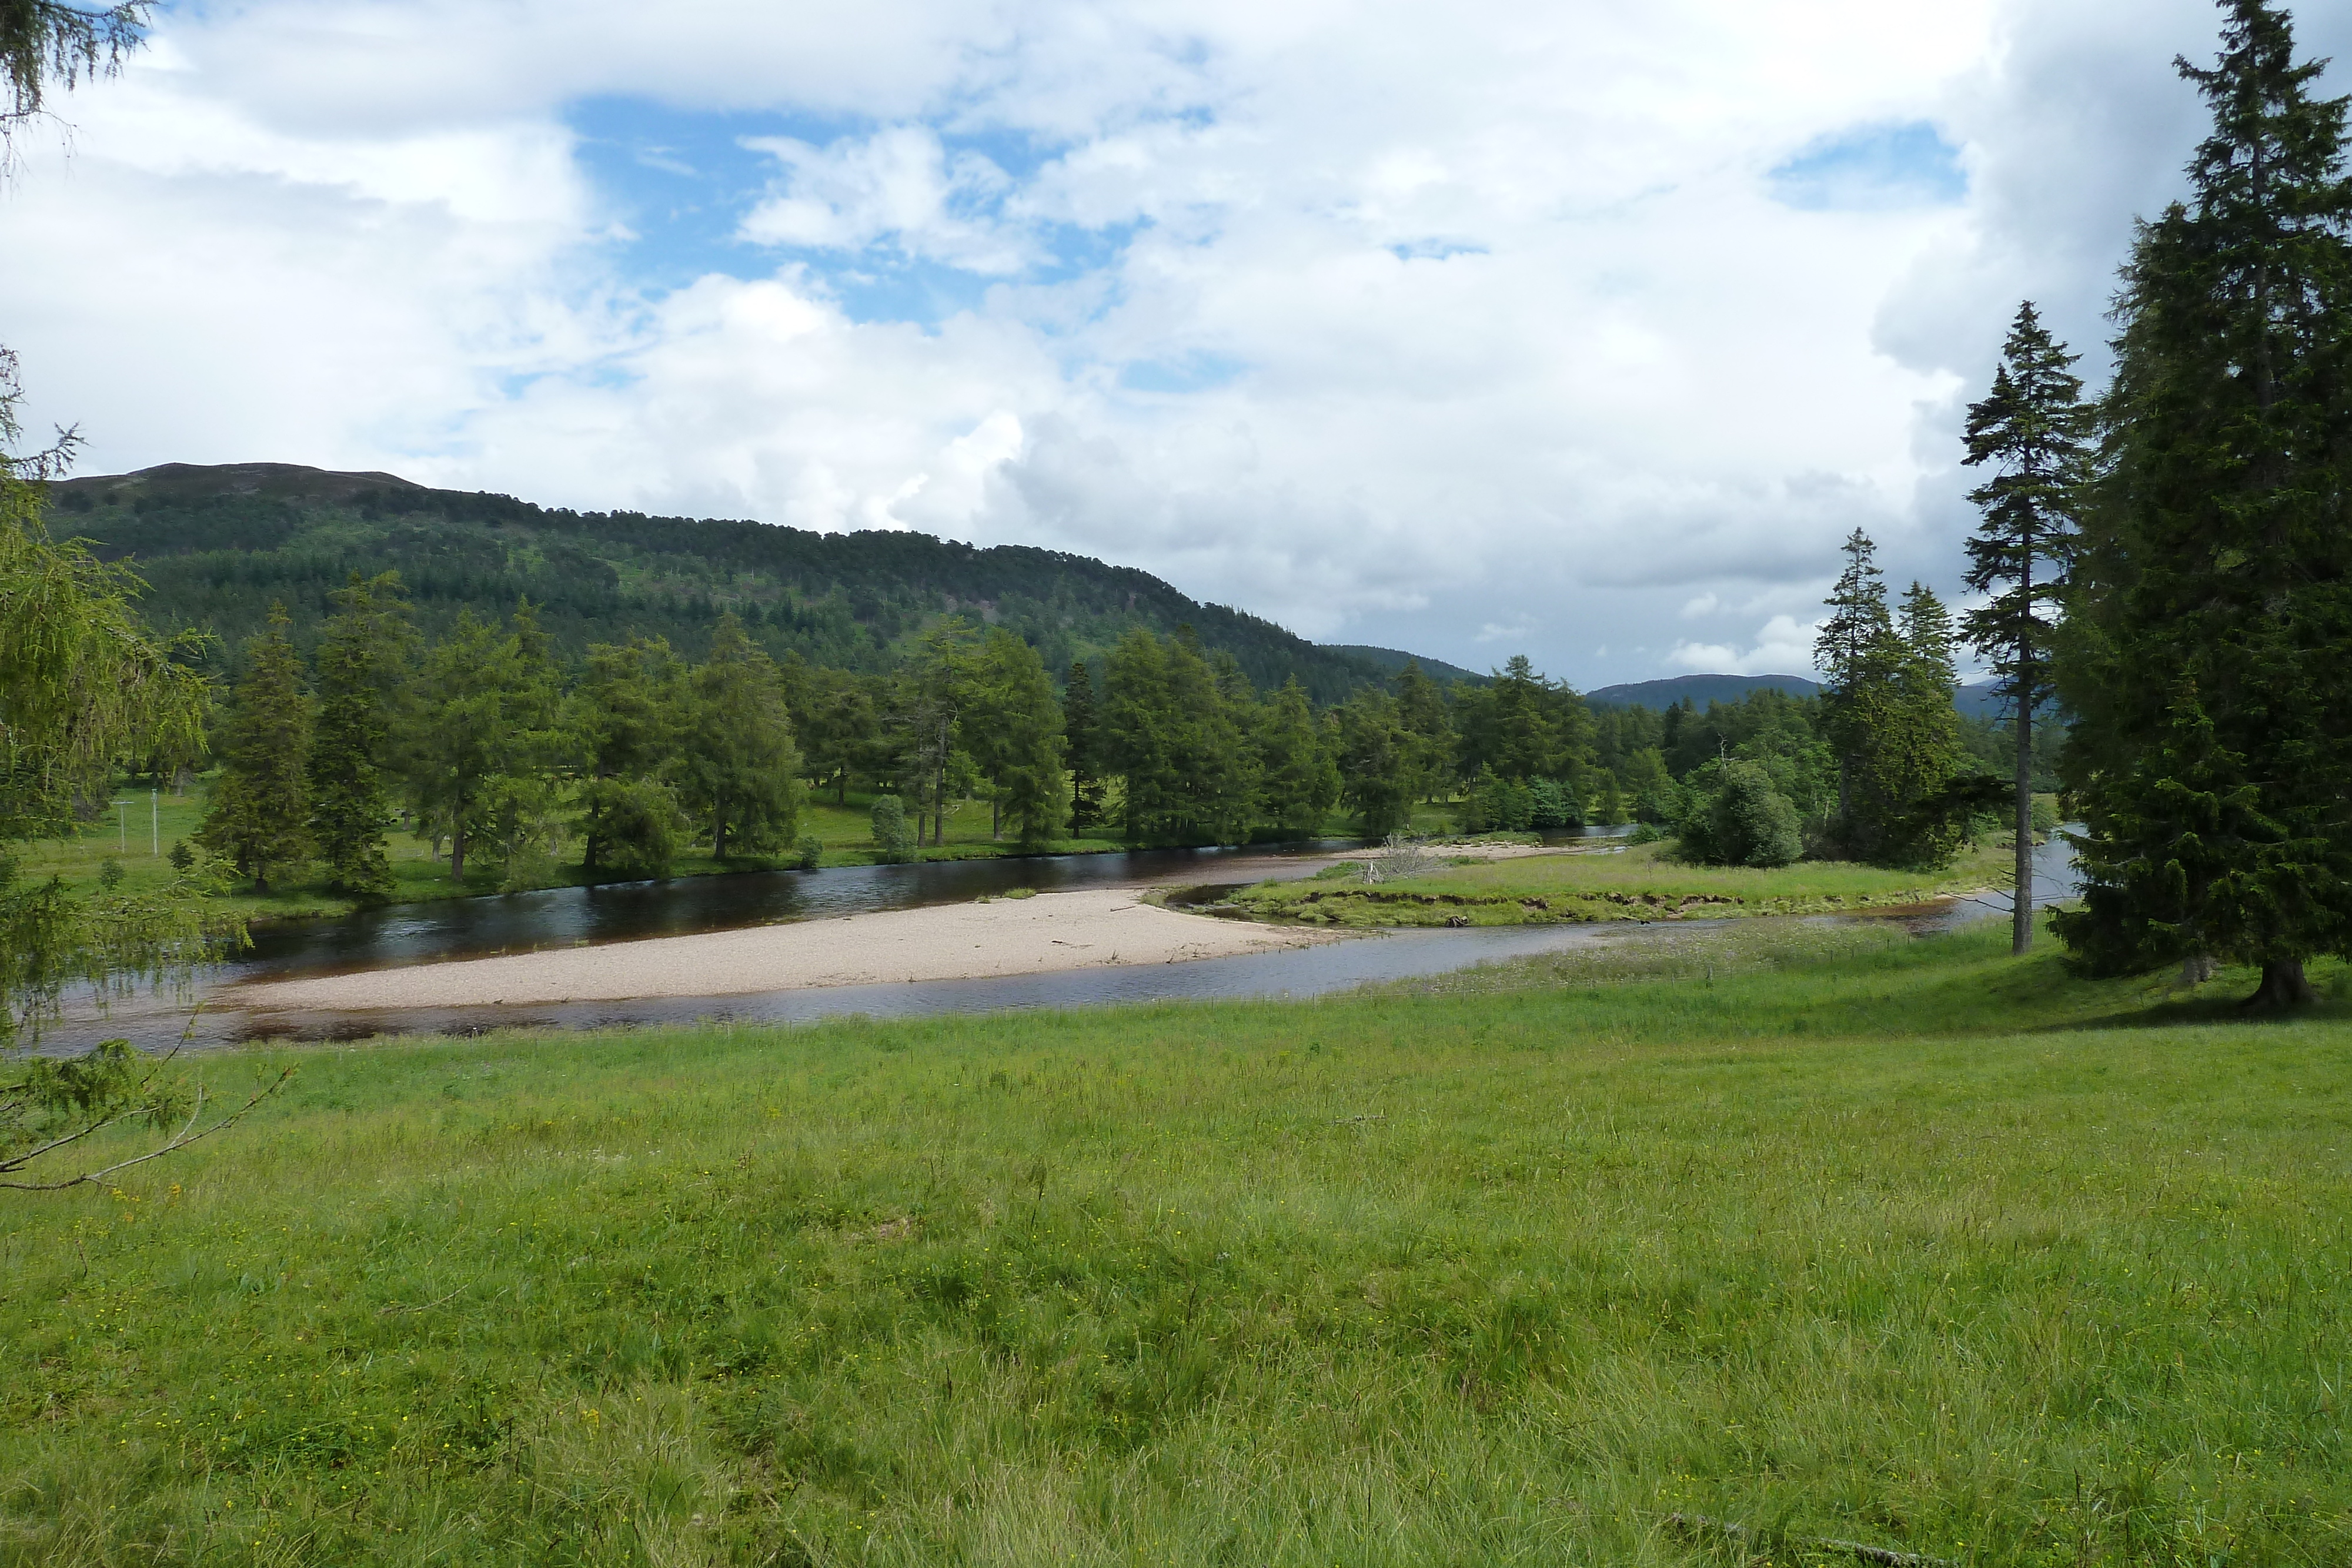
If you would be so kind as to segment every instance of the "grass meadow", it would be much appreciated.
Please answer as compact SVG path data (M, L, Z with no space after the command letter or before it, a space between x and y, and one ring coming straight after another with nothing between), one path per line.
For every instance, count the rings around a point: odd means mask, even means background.
M1369 886L1353 865L1335 868L1315 881L1265 883L1235 894L1233 904L1258 918L1350 926L1510 925L1828 913L1916 904L1943 894L2005 885L2011 875L2014 840L1988 837L1937 872L1891 870L1853 862L1807 861L1772 869L1698 865L1678 860L1671 841L1448 865L1426 874Z
M1834 1537L1972 1564L2322 1564L2352 1558L2346 1379L2352 1376L2352 1014L2340 966L2318 971L2332 1001L2287 1023L2240 1019L2241 974L2195 995L2066 978L2053 958L2009 959L2004 927L1916 941L1891 925L1756 922L1325 999L873 1022L415 1040L221 1055L205 1068L224 1091L294 1061L293 1086L230 1137L83 1192L0 1204L0 1563L56 1564L1674 1564L1854 1561L1805 1543ZM1738 1544L1667 1527L1676 1511L1748 1526Z

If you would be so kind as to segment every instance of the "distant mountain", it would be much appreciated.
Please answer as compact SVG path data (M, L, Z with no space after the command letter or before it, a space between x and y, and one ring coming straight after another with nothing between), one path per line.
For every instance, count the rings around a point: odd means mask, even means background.
M1360 660L1391 673L1402 671L1408 663L1418 663L1423 673L1442 683L1465 682L1483 685L1490 676L1428 657L1402 651L1366 645L1342 645L1324 644L1328 651Z
M1955 693L1955 705L1962 714L1973 717L2004 719L2009 716L2006 706L1995 695L1991 681L1959 686Z
M1758 689L1777 689L1800 696L1818 695L1819 684L1811 679L1791 675L1694 674L1677 677L1606 686L1585 694L1587 702L1595 706L1644 706L1661 711L1685 698L1703 710L1710 702L1738 702Z
M399 570L426 631L444 629L464 608L481 617L504 616L528 596L559 646L570 653L635 632L660 636L698 657L719 614L732 610L753 639L779 657L796 653L813 664L872 672L891 667L925 627L948 612L1013 629L1034 644L1058 678L1076 659L1097 660L1131 627L1169 634L1189 624L1208 650L1228 652L1261 690L1295 675L1318 703L1339 701L1361 685L1381 684L1408 655L1389 651L1320 647L1244 611L1196 601L1150 574L1076 555L1013 545L983 549L903 530L825 534L768 524L546 508L500 495L430 489L394 476L257 463L206 466L179 464L54 484L50 502L52 532L87 538L105 559L134 560L152 588L142 607L158 626L210 631L225 661L266 623L271 603L283 601L306 646L349 573ZM1466 673L1424 659L1432 674Z

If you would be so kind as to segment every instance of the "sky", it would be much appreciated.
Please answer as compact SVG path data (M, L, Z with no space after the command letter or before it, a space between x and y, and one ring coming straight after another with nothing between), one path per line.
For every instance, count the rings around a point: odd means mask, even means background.
M1034 3L563 0L182 0L121 78L54 100L63 119L24 136L0 201L0 340L20 352L32 429L78 424L88 474L173 462L292 461L567 505L1035 544L1133 565L1321 641L1397 646L1482 670L1519 653L1580 688L1690 672L1802 673L1842 538L1864 528L1898 585L1916 576L1956 600L1970 512L1958 434L2023 298L2103 376L2107 306L2134 221L2173 197L2205 115L2170 60L2214 54L2219 13L2205 0L1661 0ZM2352 55L2352 6L2296 6L2306 55Z

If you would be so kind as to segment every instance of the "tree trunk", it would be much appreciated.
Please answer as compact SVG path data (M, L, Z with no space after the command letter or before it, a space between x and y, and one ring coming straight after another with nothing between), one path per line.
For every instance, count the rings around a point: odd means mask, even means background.
M837 805L846 808L847 770L845 765L837 773Z
M2031 752L2032 678L2030 658L2021 648L2018 677L2019 695L2015 725L2016 754L2015 779L2016 836L2012 934L2012 956L2024 956L2030 952L2033 936Z
M450 860L453 882L463 884L466 837L461 812L452 828Z
M2294 958L2264 962L2261 984L2257 990L2243 1005L2250 1009L2271 1009L2310 1005L2318 1001L2317 993L2305 976L2303 960Z
M713 841L713 860L723 861L726 857L726 842L728 829L726 817L723 810L716 815Z

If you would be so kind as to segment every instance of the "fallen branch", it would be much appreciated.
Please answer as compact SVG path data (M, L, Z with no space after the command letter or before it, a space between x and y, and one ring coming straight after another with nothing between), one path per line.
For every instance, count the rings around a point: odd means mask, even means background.
M1797 1545L1819 1550L1846 1552L1862 1561L1892 1568L1957 1568L1954 1560L1832 1538L1781 1535L1777 1538ZM1666 1527L1684 1534L1697 1536L1716 1533L1738 1543L1759 1542L1759 1533L1744 1525L1698 1515L1675 1512L1664 1521Z

